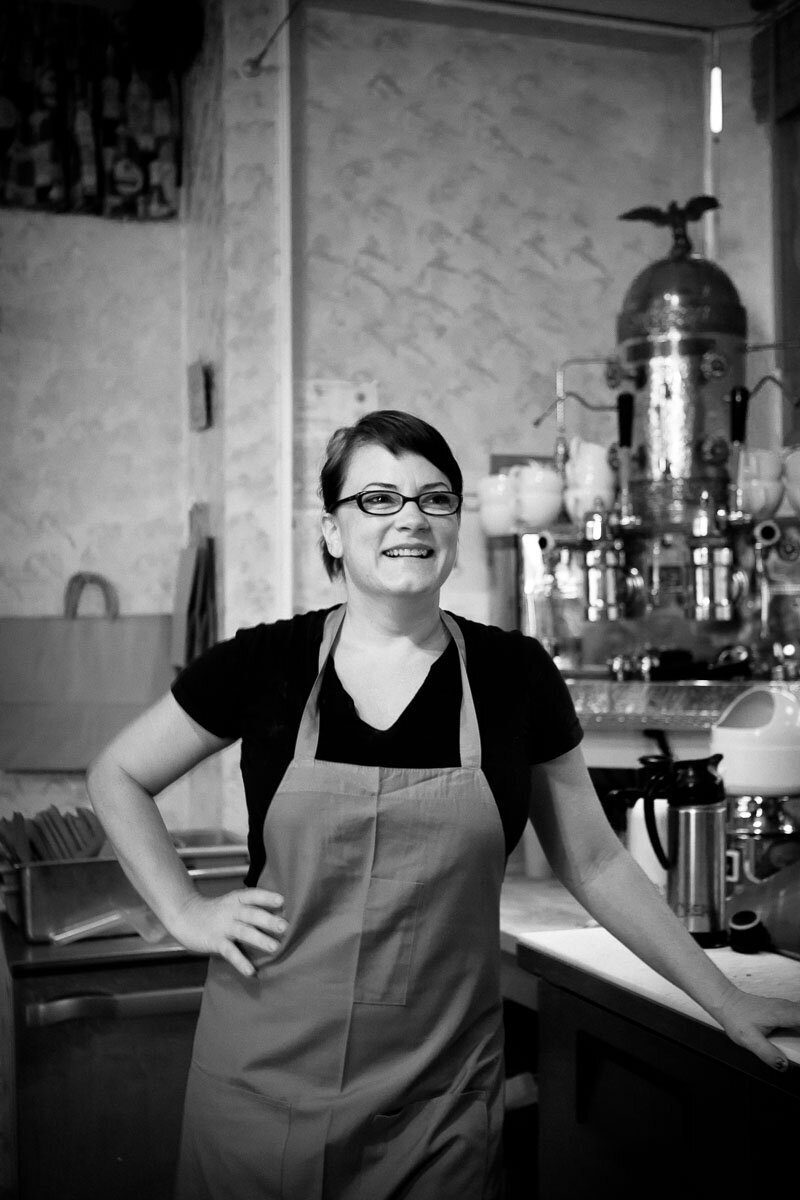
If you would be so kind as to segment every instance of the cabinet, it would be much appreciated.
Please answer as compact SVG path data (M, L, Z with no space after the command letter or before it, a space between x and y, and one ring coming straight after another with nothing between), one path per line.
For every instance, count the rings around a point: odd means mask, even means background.
M22 946L17 932L6 919L3 926L2 999L0 1003L0 1023L10 1054L4 1053L0 1073L0 1175L2 1200L39 1200L56 1195L61 1200L167 1200L172 1194L184 1092L207 960L179 951L130 958L123 945L115 955L111 942L85 945L84 959L76 944L72 958L60 962L46 953L56 948ZM139 943L139 939L118 939L114 943Z
M519 947L520 963L539 976L539 1200L572 1200L580 1196L672 1200L679 1195L762 1194L773 1186L780 1162L790 1154L791 1133L800 1118L800 1070L794 1065L782 1076L734 1045L719 1031L525 947Z

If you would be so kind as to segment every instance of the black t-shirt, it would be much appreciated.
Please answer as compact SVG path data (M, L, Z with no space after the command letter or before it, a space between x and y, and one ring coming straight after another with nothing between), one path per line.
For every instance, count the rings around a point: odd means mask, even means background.
M241 739L241 766L248 812L250 868L245 882L255 884L264 866L263 823L271 800L293 756L301 715L316 676L325 618L329 608L238 631L232 639L219 643L184 669L171 687L178 704L202 727L221 738ZM482 768L497 803L509 854L521 837L529 811L530 765L555 759L580 743L583 734L567 687L546 651L535 639L454 616L464 635L468 678L473 695L481 739ZM317 759L392 767L443 767L459 765L459 720L462 688L457 646L451 641L406 709L389 729L380 731L361 721L329 658L320 694L320 730Z

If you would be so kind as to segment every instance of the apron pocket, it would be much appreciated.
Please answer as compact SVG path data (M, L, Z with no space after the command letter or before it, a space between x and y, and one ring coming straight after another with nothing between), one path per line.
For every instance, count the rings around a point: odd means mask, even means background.
M189 1075L184 1112L176 1200L284 1200L284 1159L291 1118L291 1107L260 1095L253 1091L209 1074L193 1063Z
M370 881L363 920L354 988L354 1002L393 1005L405 1005L410 976L413 945L418 911L423 885L419 882L372 877Z
M487 1200L488 1112L485 1094L479 1090L457 1094L448 1094L408 1105L395 1112L374 1117L367 1131L359 1173L358 1200L386 1200L402 1196L404 1200Z

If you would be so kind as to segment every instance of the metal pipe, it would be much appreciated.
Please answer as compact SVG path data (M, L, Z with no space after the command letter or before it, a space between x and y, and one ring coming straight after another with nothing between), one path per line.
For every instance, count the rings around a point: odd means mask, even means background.
M546 19L572 24L597 26L612 29L658 33L664 35L688 38L700 38L713 32L710 27L701 25L691 26L675 23L655 21L643 18L606 15L577 8L555 8L542 4L530 4L513 0L421 0L427 6L443 8L460 8L484 13L488 11L531 18Z
M278 64L277 159L278 235L279 273L276 313L278 357L278 433L280 450L277 463L277 498L279 529L276 580L277 605L280 615L290 617L293 612L294 586L294 407L293 238L292 105L292 61L288 23L297 4L280 0L281 23L275 33L284 30L277 47Z

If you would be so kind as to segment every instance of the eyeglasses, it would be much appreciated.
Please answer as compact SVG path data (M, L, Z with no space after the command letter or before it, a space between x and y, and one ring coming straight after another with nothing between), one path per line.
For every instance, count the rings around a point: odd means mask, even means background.
M361 511L368 515L383 516L398 513L408 501L416 503L421 512L430 516L449 516L458 513L462 504L462 495L449 491L426 491L414 497L406 496L394 490L367 490L338 500L328 509L331 513L340 505L355 501Z

